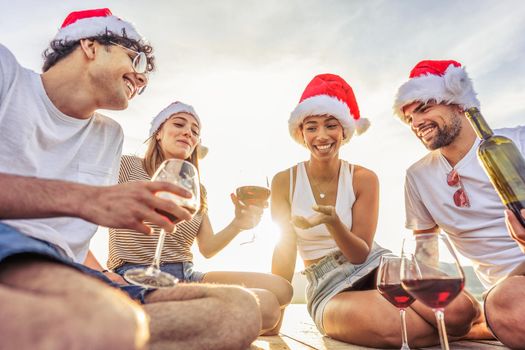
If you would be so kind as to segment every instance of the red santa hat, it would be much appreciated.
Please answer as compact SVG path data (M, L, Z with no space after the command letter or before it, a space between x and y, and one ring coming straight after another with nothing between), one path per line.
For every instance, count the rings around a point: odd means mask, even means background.
M84 38L100 36L109 33L118 36L124 37L138 41L144 40L144 37L140 35L133 25L113 15L107 7L101 9L97 9L78 11L72 12L67 16L58 32L52 41L60 40L65 42L76 41Z
M306 117L317 115L329 115L335 117L342 125L344 132L343 144L348 142L354 133L360 134L367 130L370 124L369 119L361 118L358 105L351 87L344 79L337 75L331 74L320 74L313 78L304 91L297 106L292 112L289 119L289 132L293 139L300 144L304 146L304 141L301 129L301 125Z
M460 106L464 109L475 107L479 108L480 104L477 98L471 81L465 69L459 62L452 60L425 60L420 62L411 70L408 81L401 85L398 90L393 108L395 114L404 120L403 108L409 104L416 102L422 102L426 103L432 101L445 104L456 104Z

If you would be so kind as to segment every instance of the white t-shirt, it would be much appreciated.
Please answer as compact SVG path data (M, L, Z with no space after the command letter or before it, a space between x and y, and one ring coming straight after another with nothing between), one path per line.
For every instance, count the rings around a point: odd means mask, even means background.
M479 162L476 153L480 142L478 138L471 149L455 166L470 202L470 208L461 208L454 205L453 195L459 187L448 186L446 179L452 168L438 150L433 151L407 169L405 188L406 227L412 230L422 230L431 228L437 225L446 232L456 248L460 253L471 260L478 276L485 287L489 287L505 276L520 263L525 261L525 257L514 240L509 236L504 219L504 206ZM495 134L502 135L512 139L522 154L525 154L525 127L517 127L493 130Z
M0 44L0 172L18 175L51 179L58 179L96 185L107 185L116 183L123 139L122 129L118 123L98 113L85 121L65 115L56 108L46 94L40 75L21 66L7 48ZM47 241L58 246L69 256L77 262L83 262L89 248L89 241L97 229L96 225L77 218L65 217L43 219L1 220L6 224L14 227L26 235Z

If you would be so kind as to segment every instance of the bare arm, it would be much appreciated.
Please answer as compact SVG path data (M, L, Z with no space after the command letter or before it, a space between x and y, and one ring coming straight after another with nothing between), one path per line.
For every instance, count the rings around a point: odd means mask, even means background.
M219 252L225 247L242 231L253 228L260 222L264 209L256 206L246 206L241 203L234 194L231 194L231 198L235 208L235 217L225 228L217 233L214 233L208 215L204 215L197 237L197 241L201 254L207 258L210 258Z
M135 182L110 186L93 186L58 180L51 180L4 174L0 174L0 218L5 219L46 218L59 216L78 217L102 226L132 229L147 234L151 232L150 226L145 225L143 221L148 221L166 229L170 232L174 229L172 224L152 208L157 208L172 213L180 219L188 220L192 218L189 212L170 201L155 196L156 192L165 191L188 197L190 196L186 191L175 185L165 182Z
M291 216L291 212L289 200L289 186L290 180L288 171L284 171L277 174L272 180L271 199L271 210L272 218L279 227L281 232L281 237L274 250L272 260L272 273L280 276L291 282L294 274L297 253L296 236L295 231L290 222Z
M365 261L371 249L374 238L378 220L379 200L379 183L375 173L363 167L355 166L353 183L356 199L352 209L352 225L351 230L342 222L339 217L332 223L327 224L328 229L334 239L344 255L351 263L358 264Z

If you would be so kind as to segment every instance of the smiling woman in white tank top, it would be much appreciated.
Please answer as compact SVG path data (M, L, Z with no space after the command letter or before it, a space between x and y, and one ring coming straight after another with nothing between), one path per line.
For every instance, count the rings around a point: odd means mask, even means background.
M360 117L358 106L351 87L338 75L323 74L317 76L309 83L289 120L289 130L293 139L310 151L310 159L278 173L272 181L271 209L273 218L281 228L281 239L274 251L271 271L291 281L295 268L296 255L298 250L306 268L304 272L308 280L307 291L307 308L318 329L324 334L345 342L374 347L394 347L400 345L401 340L398 310L386 301L375 288L375 273L382 255L392 253L373 242L378 219L379 187L377 176L370 170L358 165L350 164L339 158L339 148L348 142L354 133L360 134L368 128L368 121ZM437 330L431 325L433 315L430 309L416 303L408 309L408 326L411 345L425 346L438 343Z

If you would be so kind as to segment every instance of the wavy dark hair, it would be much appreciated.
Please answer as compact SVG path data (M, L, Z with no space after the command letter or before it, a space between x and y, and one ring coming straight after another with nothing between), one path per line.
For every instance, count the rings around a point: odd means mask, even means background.
M147 67L147 72L151 72L155 70L155 58L153 54L153 47L146 43L143 43L125 36L116 35L107 30L105 34L91 37L83 38L86 39L93 40L107 47L112 45L111 42L119 44L133 50L140 52L144 52L146 55L148 64ZM42 69L44 73L58 62L73 52L79 45L80 40L68 42L61 40L52 40L50 43L48 48L42 54L44 61Z

